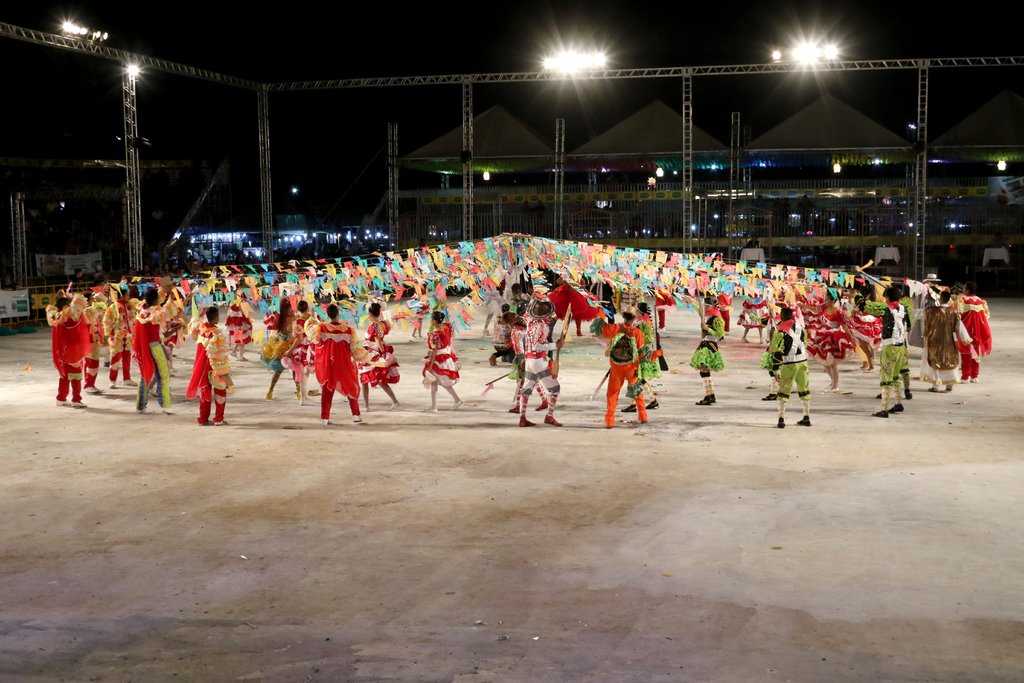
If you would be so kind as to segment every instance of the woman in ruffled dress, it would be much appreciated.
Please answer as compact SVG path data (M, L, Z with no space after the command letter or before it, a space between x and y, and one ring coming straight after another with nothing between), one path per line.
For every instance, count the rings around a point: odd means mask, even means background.
M809 331L808 353L822 365L830 379L830 385L823 393L834 393L839 391L839 365L855 349L856 345L845 314L841 308L835 295L831 291L826 290L824 301L819 305L805 308Z
M428 353L423 371L423 384L430 390L431 406L427 412L437 412L437 392L439 386L444 388L452 397L454 401L453 410L460 408L464 403L453 387L458 382L461 365L452 345L454 333L451 323L446 321L446 314L441 311L435 311L431 317L431 326L427 336Z
M381 317L382 307L380 303L374 302L368 307L369 322L363 338L363 348L365 352L365 362L360 363L359 374L365 410L369 411L369 392L372 387L380 387L393 403L388 410L396 410L402 408L390 385L400 382L399 364L393 354L395 348L385 343L385 338L391 330L391 325Z

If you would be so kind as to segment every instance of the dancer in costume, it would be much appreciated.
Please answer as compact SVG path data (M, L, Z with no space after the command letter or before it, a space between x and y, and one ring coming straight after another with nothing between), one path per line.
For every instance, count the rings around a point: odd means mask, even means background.
M972 281L965 284L957 305L963 324L971 338L971 343L960 346L961 358L961 382L977 383L981 359L991 353L992 347L992 337L989 321L989 308L986 301L978 296L976 292L976 286Z
M742 309L738 322L745 329L740 341L748 342L747 337L751 329L757 329L759 337L759 343L764 343L764 329L766 325L766 317L769 313L769 305L767 300L761 297L754 298L743 298ZM719 310L719 315L723 320L723 337L724 335L724 318ZM717 311L717 297L715 305Z
M675 306L676 302L671 293L665 290L659 289L655 291L655 304L657 315L657 329L661 330L665 329L666 325L667 311Z
M174 352L184 342L185 330L187 324L183 307L179 302L170 307L165 307L166 316L161 327L161 339L165 348L169 375L175 377L174 360ZM175 300L177 293L173 285L162 286L162 303L166 304Z
M525 379L525 352L524 348L526 327L525 319L514 312L510 311L502 315L502 322L509 325L511 329L510 339L514 355L512 361L512 367L508 378L517 383L512 406L507 412L516 414L520 414L520 400ZM542 400L539 409L547 409L548 403L543 384L537 384L536 388Z
M296 313L290 336L291 344L289 349L281 359L281 365L292 372L293 378L296 388L296 394L300 405L304 405L309 395L316 395L317 390L307 390L307 378L313 370L314 354L312 343L305 334L305 325L312 316L309 302L301 299L296 306Z
M912 324L908 334L908 346L922 349L919 369L916 377L923 378L927 372L927 351L924 330L924 314L926 309L937 306L941 288L936 285L942 281L933 273L929 273L921 282L923 286L910 299L911 303L909 309L911 314Z
M864 358L860 370L864 372L872 372L874 368L874 360L876 349L880 347L881 341L881 315L884 311L884 304L876 304L875 309L868 306L876 302L869 302L866 296L859 292L855 292L846 310L848 325L856 344Z
M772 370L778 377L777 397L778 401L778 428L785 428L785 411L794 382L803 407L803 416L796 424L803 426L811 426L809 414L810 402L807 338L806 330L795 321L793 308L782 307L780 311L780 319L773 334L770 347L773 364Z
M230 338L231 350L231 355L241 361L247 361L245 354L245 349L247 345L252 343L252 337L253 323L246 311L246 306L239 292L236 292L235 298L229 306L226 322L226 328Z
M51 328L51 345L53 364L59 375L56 405L82 408L86 407L82 399L83 361L89 353L91 348L89 328L95 325L91 315L86 314L88 307L83 295L77 294L72 297L63 295L58 297L55 303L47 306L46 311L47 321ZM70 388L71 402L67 401Z
M553 304L548 299L535 299L530 303L525 316L525 329L523 333L523 350L525 358L523 371L525 377L519 399L520 427L535 426L525 415L531 394L539 381L547 391L547 410L544 423L559 427L563 425L554 418L553 414L557 403L560 387L556 377L552 375L549 352L560 349L564 342L563 338L553 342L548 341L551 322L557 319Z
M163 340L163 332L167 320L176 319L179 314L177 306L172 300L160 305L160 292L155 288L146 289L143 302L137 314L132 335L133 341L134 358L139 365L140 380L137 392L136 409L140 414L149 412L148 403L151 387L155 388L159 405L165 414L172 414L170 390L170 369Z
M872 415L882 418L888 418L890 414L903 412L904 408L901 402L900 396L903 385L900 374L904 371L908 373L906 339L911 323L909 314L900 301L900 290L895 287L888 287L884 293L887 309L883 316L882 347L880 357L880 378L882 409Z
M707 292L704 297L701 326L702 334L701 341L691 357L689 365L698 371L703 383L705 395L696 405L711 405L717 402L711 373L720 371L725 368L724 359L718 347L719 342L724 336L724 321L717 307L717 298L713 293Z
M359 365L359 378L361 383L365 410L369 411L369 393L371 387L380 387L393 403L388 410L399 410L401 406L390 385L400 382L399 365L393 354L395 348L385 343L385 338L391 329L391 325L381 318L382 306L375 301L368 306L368 326L364 334L363 345L367 361Z
M92 322L89 326L90 342L90 351L84 361L84 391L93 394L101 394L102 392L96 385L100 364L100 360L106 347L103 331L103 317L106 307L106 298L101 294L90 292L86 293L89 317Z
M637 309L640 318L634 320L636 326L641 332L643 339L643 347L651 349L650 357L640 360L637 373L648 411L659 407L652 381L661 377L662 352L657 333L650 315L650 306L645 302L639 302ZM637 403L631 403L621 411L632 413L637 411Z
M437 392L440 385L452 396L454 402L453 410L460 408L464 403L455 391L454 386L458 381L461 365L453 347L454 330L443 311L433 311L431 318L431 327L427 337L428 352L423 370L423 385L430 390L431 406L427 412L437 412Z
M321 383L321 424L325 426L330 424L330 417L334 393L339 390L348 400L353 422L362 423L359 406L359 380L355 354L361 354L354 345L355 331L346 323L339 320L339 310L337 305L331 303L326 310L328 322L321 322L312 316L306 323L305 334L315 346L315 364L317 380Z
M512 325L506 322L505 313L509 312L510 306L507 304L503 304L501 314L495 322L492 338L492 342L495 350L489 357L489 365L496 366L499 359L505 362L512 362L515 354L512 345Z
M724 329L725 333L729 333L731 329L731 312L733 300L733 296L725 292L719 292L717 296L718 303L718 307L724 322ZM769 339L771 336L771 331L769 330Z
M960 346L969 347L972 340L958 313L950 304L951 296L950 291L940 291L938 305L926 307L924 311L924 343L926 366L921 378L933 385L928 391L940 392L939 386L944 386L944 391L951 392L958 379L958 367L961 361Z
M139 299L128 299L127 294L119 296L123 290L111 285L110 291L113 300L107 307L103 316L103 328L110 352L109 380L111 389L116 389L118 385L118 366L121 366L121 377L125 386L137 386L131 378L132 334L133 323L137 315L139 304Z
M268 327L268 336L260 350L261 362L273 373L270 386L266 395L266 400L274 400L273 392L280 377L285 369L281 359L291 350L294 343L293 335L295 316L289 299L283 298L280 302L280 312L275 314L269 314L265 317Z
M628 310L622 313L622 324L607 323L601 319L595 320L591 326L592 334L609 340L605 353L609 359L610 364L606 397L605 428L612 429L615 423L615 411L622 386L626 384L626 397L635 403L638 418L641 424L649 422L638 372L641 362L650 362L653 356L653 346L645 344L643 333L634 325L635 315Z
M417 297L409 300L407 305L412 312L411 325L412 331L411 338L416 339L423 339L422 329L423 323L429 309L428 305Z
M508 304L505 295L505 284L506 280L503 279L500 285L496 288L484 289L485 300L485 304L487 311L487 315L484 323L482 335L487 337L490 333L489 327L493 319L500 318L503 312L503 307Z
M567 311L571 311L571 317L575 322L577 336L582 336L581 324L604 316L604 311L596 306L592 306L590 296L584 294L572 284L558 276L556 281L557 285L548 296L555 309L557 319L565 319Z
M824 393L834 393L839 391L839 365L857 347L845 315L839 304L837 297L832 290L825 290L823 303L804 307L810 330L808 349L809 354L822 365L830 380L829 386Z
M226 424L224 417L228 389L231 385L229 358L229 343L223 331L219 330L219 309L215 306L211 306L206 309L204 314L193 319L189 327L189 334L197 343L192 375L185 395L187 399L199 398L199 412L197 423L201 426L221 426ZM210 420L211 409L215 406L212 424Z

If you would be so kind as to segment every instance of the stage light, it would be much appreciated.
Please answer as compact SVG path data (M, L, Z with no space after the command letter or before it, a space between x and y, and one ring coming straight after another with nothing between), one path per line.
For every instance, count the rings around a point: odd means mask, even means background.
M660 166L656 168L655 175L659 178L663 177L664 175L664 169Z
M128 75L133 78L138 76L140 72L140 67L136 64L129 64L126 68Z
M1002 159L1000 159L999 161L998 159L996 166L997 166L997 170L1001 171L1005 171L1007 168L1007 161Z
M771 57L774 62L781 62L783 54L781 50L776 49L771 52Z
M92 29L78 24L73 21L65 20L61 26L62 32L66 35L83 38L95 42L105 42L110 35L106 32Z
M600 52L579 52L572 50L565 50L560 53L544 58L543 63L544 69L568 74L577 73L582 71L599 69L605 67L607 60L606 55Z
M841 173L842 169L841 164L837 162L833 166L833 170L834 174L838 174Z
M490 181L491 177L491 175L489 171L484 171L482 175L483 180L486 181Z

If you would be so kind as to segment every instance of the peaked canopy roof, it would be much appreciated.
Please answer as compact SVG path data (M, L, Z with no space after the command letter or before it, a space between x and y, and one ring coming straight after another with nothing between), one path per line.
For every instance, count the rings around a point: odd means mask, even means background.
M765 156L765 152L789 154L822 160L856 163L866 161L881 154L886 161L904 161L912 155L911 143L830 94L825 95L751 142L746 149L755 156Z
M474 167L479 170L503 171L539 169L552 165L554 150L524 124L498 104L473 118L474 148ZM403 165L420 170L462 172L463 130L461 125L403 157Z
M660 100L654 100L645 107L570 153L572 157L595 156L645 156L680 155L682 151L682 134L683 118L681 113L671 108ZM693 126L692 133L693 152L723 152L727 150L726 146L698 127Z
M1002 91L951 129L934 140L930 146L939 157L991 160L997 157L1013 160L1024 158L1024 98L1007 89Z

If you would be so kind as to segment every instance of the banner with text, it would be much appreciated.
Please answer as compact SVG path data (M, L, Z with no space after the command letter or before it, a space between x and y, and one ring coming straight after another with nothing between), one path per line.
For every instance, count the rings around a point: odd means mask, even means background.
M28 290L0 290L0 318L28 317L29 313L29 295Z
M102 267L102 252L92 252L83 254L34 254L37 276L54 277L73 274L78 268L87 274L91 274Z

